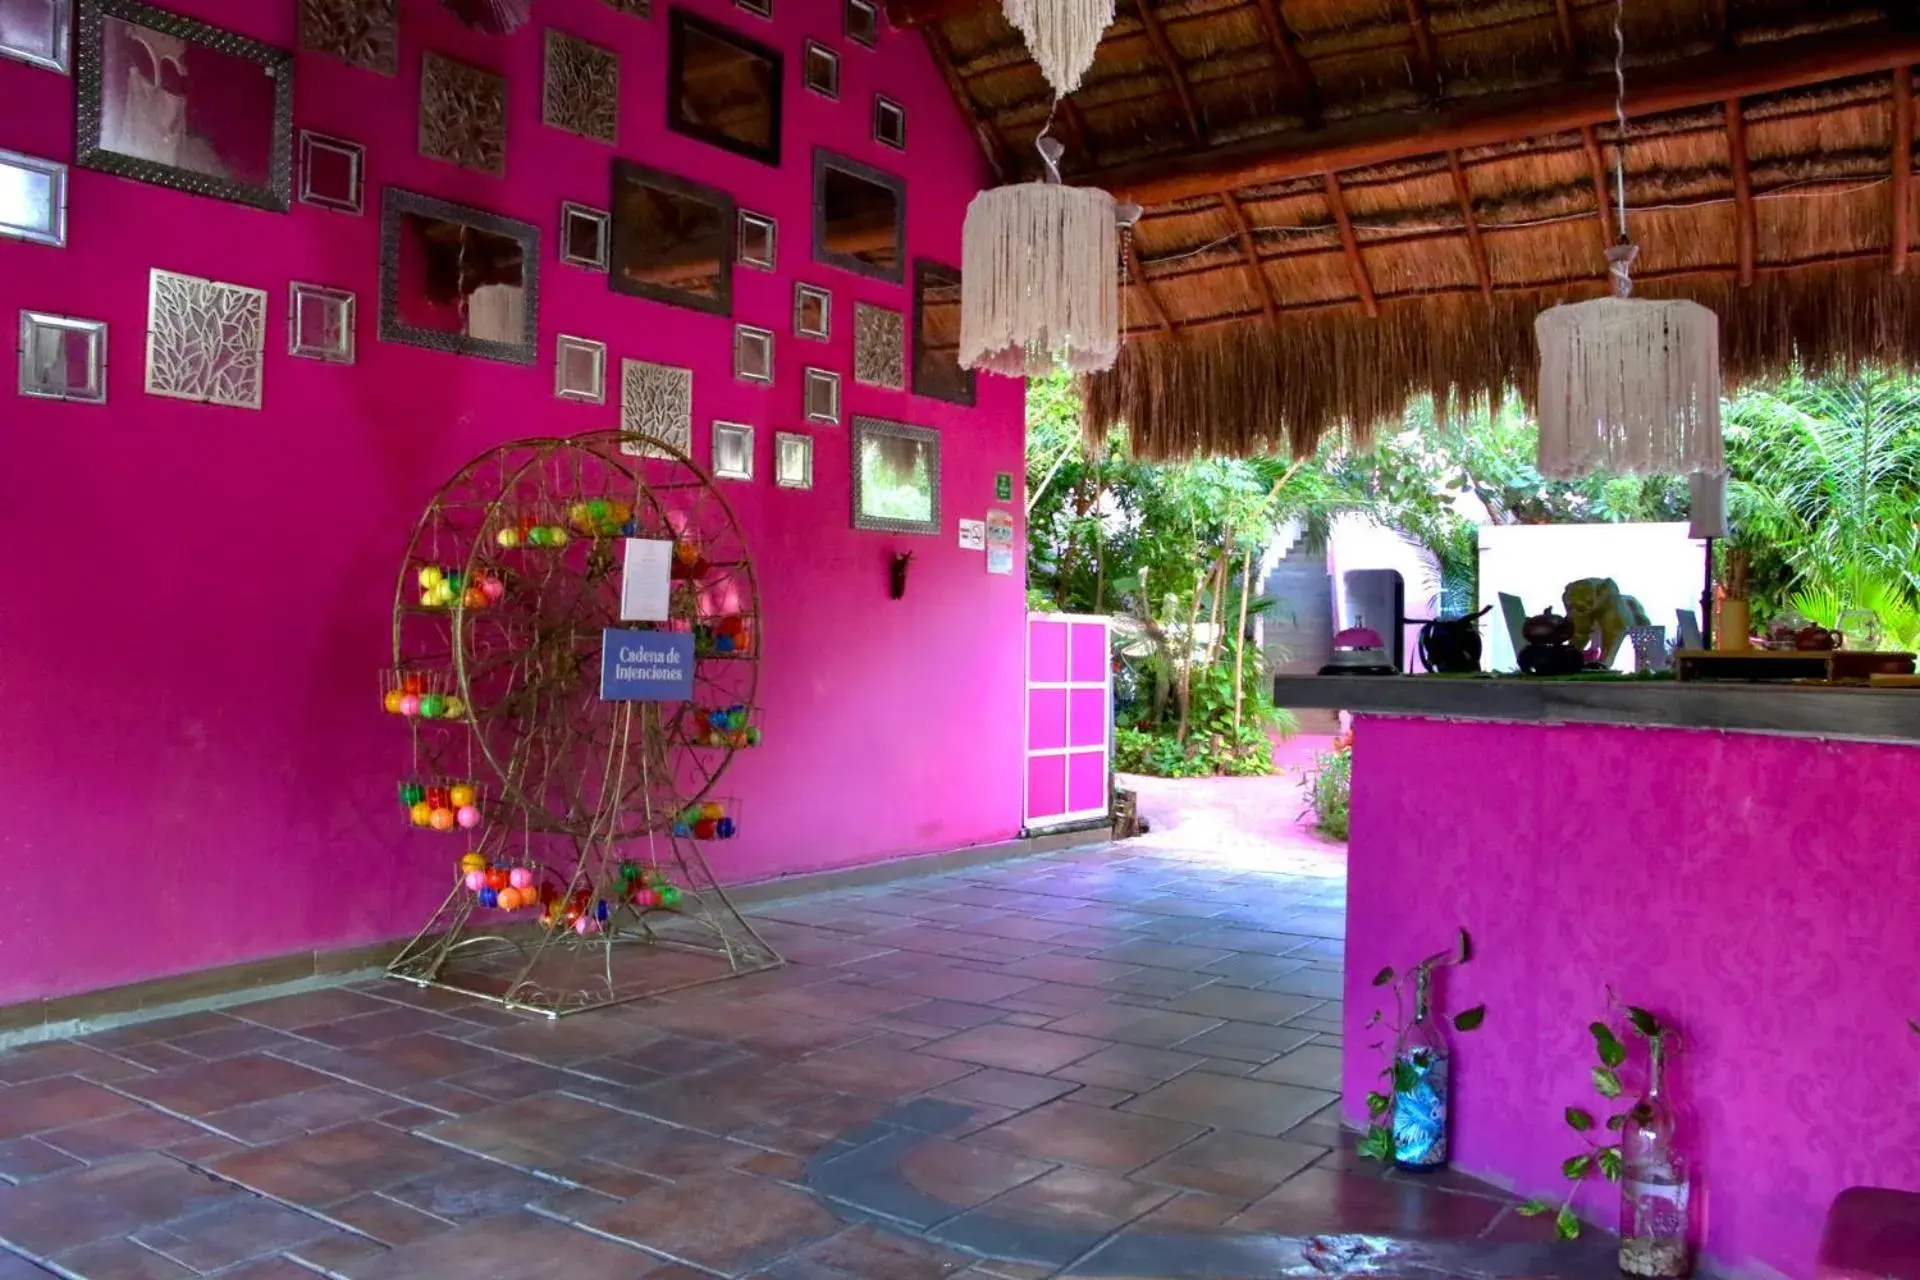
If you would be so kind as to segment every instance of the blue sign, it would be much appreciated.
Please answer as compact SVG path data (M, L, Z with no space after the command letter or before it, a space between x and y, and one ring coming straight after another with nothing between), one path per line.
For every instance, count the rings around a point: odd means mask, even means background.
M601 696L604 700L637 701L687 701L693 694L694 638L691 633L634 629L606 628L603 633Z

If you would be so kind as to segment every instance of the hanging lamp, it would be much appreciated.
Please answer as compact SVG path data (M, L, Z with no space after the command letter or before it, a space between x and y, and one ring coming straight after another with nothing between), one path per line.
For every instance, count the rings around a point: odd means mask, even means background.
M1112 368L1120 346L1119 243L1140 214L1138 205L1119 205L1109 193L1096 188L1063 185L1059 177L1060 142L1043 134L1038 143L1047 173L1042 181L1012 184L980 192L969 205L963 231L960 366L1015 376L1038 376L1058 366L1081 374Z
M1038 68L1058 96L1065 97L1076 90L1093 61L1099 41L1116 16L1114 0L1003 0L1002 6L1007 22L1019 31Z
M1624 171L1626 128L1621 0L1616 0L1616 182L1620 241L1606 251L1612 296L1550 308L1537 316L1535 328L1540 353L1538 470L1547 477L1571 478L1593 474L1687 474L1718 471L1724 466L1720 406L1722 388L1718 320L1713 311L1692 301L1634 299L1630 269L1639 250L1628 241Z

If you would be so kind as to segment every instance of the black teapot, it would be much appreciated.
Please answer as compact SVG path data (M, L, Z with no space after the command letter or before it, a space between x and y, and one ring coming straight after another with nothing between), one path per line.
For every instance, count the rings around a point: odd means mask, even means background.
M1528 642L1516 656L1521 671L1538 676L1572 675L1582 671L1586 664L1585 654L1574 645L1572 619L1557 614L1550 608L1541 614L1528 619L1522 627L1523 638Z
M1430 671L1449 674L1477 673L1480 669L1483 647L1477 621L1491 610L1491 606L1476 613L1456 618L1435 618L1424 621L1418 636L1418 653L1423 666Z

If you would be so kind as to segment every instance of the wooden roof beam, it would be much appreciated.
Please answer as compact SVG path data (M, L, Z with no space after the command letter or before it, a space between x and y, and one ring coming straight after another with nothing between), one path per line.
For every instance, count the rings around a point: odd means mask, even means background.
M1236 196L1231 191L1222 191L1218 196L1236 228L1243 256L1265 315L1270 323L1277 321L1277 310L1270 286L1260 261L1251 225Z
M1176 328L1145 272L1131 236L1125 236L1125 258L1128 269L1128 281L1131 288L1138 289L1159 327L1170 337L1175 334Z
M1331 173L1324 174L1324 184L1328 204L1337 225L1356 292L1367 315L1371 318L1377 318L1379 314L1378 303L1346 205L1337 174Z
M1555 0L1558 39L1569 80L1577 78L1585 68L1578 30L1573 18L1570 0Z
M1004 139L992 122L980 114L970 93L956 71L943 33L936 26L927 26L923 32L925 45L947 84L955 104L978 141L997 182L1004 183L1017 175L1017 167Z
M1322 123L1322 113L1318 85L1311 68L1299 50L1297 42L1276 0L1256 0L1256 7L1269 42L1294 85L1299 102L1301 115L1311 129L1318 129Z
M1474 147L1576 130L1613 119L1616 85L1611 73L1517 93L1491 94L1419 114L1385 113L1340 121L1318 130L1262 138L1183 156L1160 158L1118 166L1088 178L1117 195L1149 206L1234 189ZM1628 113L1642 115L1692 108L1852 76L1885 73L1920 61L1920 23L1893 21L1689 58L1636 72L1627 82Z
M1588 163L1589 175L1596 202L1597 224L1602 255L1613 244L1618 235L1614 199L1609 193L1608 174L1603 155L1599 146L1596 132L1592 126L1583 126L1580 131L1584 150Z
M1159 19L1153 12L1151 0L1135 0L1135 6L1149 40L1162 67L1171 82L1189 124L1190 136L1204 146L1206 135L1200 111L1182 64L1167 38Z
M1476 270L1476 274L1483 296L1492 298L1492 281L1488 254L1474 210L1470 186L1457 151L1448 151L1447 156L1448 163Z
M1419 85L1433 100L1440 98L1442 87L1426 0L1405 0L1408 23L1412 34L1414 53L1414 74Z
M1893 81L1892 228L1892 272L1905 275L1908 265L1911 238L1914 113L1911 68L1903 66L1895 70Z
M1754 278L1757 229L1750 172L1749 153L1742 102L1735 97L1724 104L1734 189L1738 262L1738 282L1743 287L1751 287Z

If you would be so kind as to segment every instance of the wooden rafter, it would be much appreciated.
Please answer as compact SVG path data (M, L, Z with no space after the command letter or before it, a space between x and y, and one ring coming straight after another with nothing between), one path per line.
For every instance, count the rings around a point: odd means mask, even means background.
M1596 203L1597 225L1602 253L1612 245L1617 235L1617 226L1613 210L1614 198L1610 195L1607 169L1594 128L1589 125L1580 129L1583 147L1587 159L1590 179Z
M1300 113L1309 128L1318 129L1322 123L1322 114L1318 86L1311 68L1300 52L1296 41L1277 0L1256 0L1256 7L1268 40L1292 82L1299 99Z
M1153 13L1152 0L1135 0L1135 5L1148 38L1165 73L1169 79L1187 118L1191 138L1204 145L1206 136L1199 108L1190 83L1176 53L1169 42L1158 17Z
M1236 196L1231 191L1223 191L1219 196L1225 209L1235 226L1244 259L1255 290L1262 304L1263 311L1269 322L1277 320L1277 310L1270 286L1261 263L1251 225Z
M1569 79L1579 76L1583 69L1583 58L1578 29L1573 18L1570 0L1555 0L1558 39Z
M1707 0L1707 17L1709 30L1718 47L1726 49L1733 47L1732 33L1727 0Z
M1420 86L1431 98L1438 99L1442 88L1426 0L1405 0L1405 7L1413 41L1415 75Z
M1318 130L1297 132L1115 167L1091 178L1113 193L1149 206L1184 198L1443 152L1571 131L1612 119L1617 88L1610 72L1537 89L1483 96L1419 114L1385 113L1341 121ZM1711 53L1645 69L1627 80L1627 109L1633 115L1658 114L1858 75L1879 74L1920 61L1920 25L1887 21L1725 53Z
M975 105L972 96L955 70L950 51L944 36L937 26L928 25L923 32L927 49L946 82L952 97L967 124L978 140L997 181L1003 184L1015 175L1017 170L1004 139L993 124L982 116Z
M1323 178L1327 200L1338 229L1355 288L1368 317L1377 317L1379 313L1378 303L1345 202L1337 174L1329 172Z
M1492 295L1492 281L1488 254L1473 206L1471 190L1457 151L1448 151L1447 159L1482 294L1490 299Z
M1895 70L1893 81L1892 226L1892 272L1903 275L1907 270L1911 238L1914 113L1911 68L1904 66Z
M1757 231L1749 162L1749 154L1742 101L1735 97L1727 101L1724 106L1735 197L1736 231L1738 251L1738 279L1741 286L1751 287L1754 276Z
M1175 333L1175 326L1145 272L1132 238L1127 236L1125 251L1130 287L1137 289L1146 302L1158 325L1169 337Z
M1068 135L1065 140L1069 146L1089 166L1097 164L1097 158L1081 112L1071 97L1059 99L1058 118L1064 132Z

